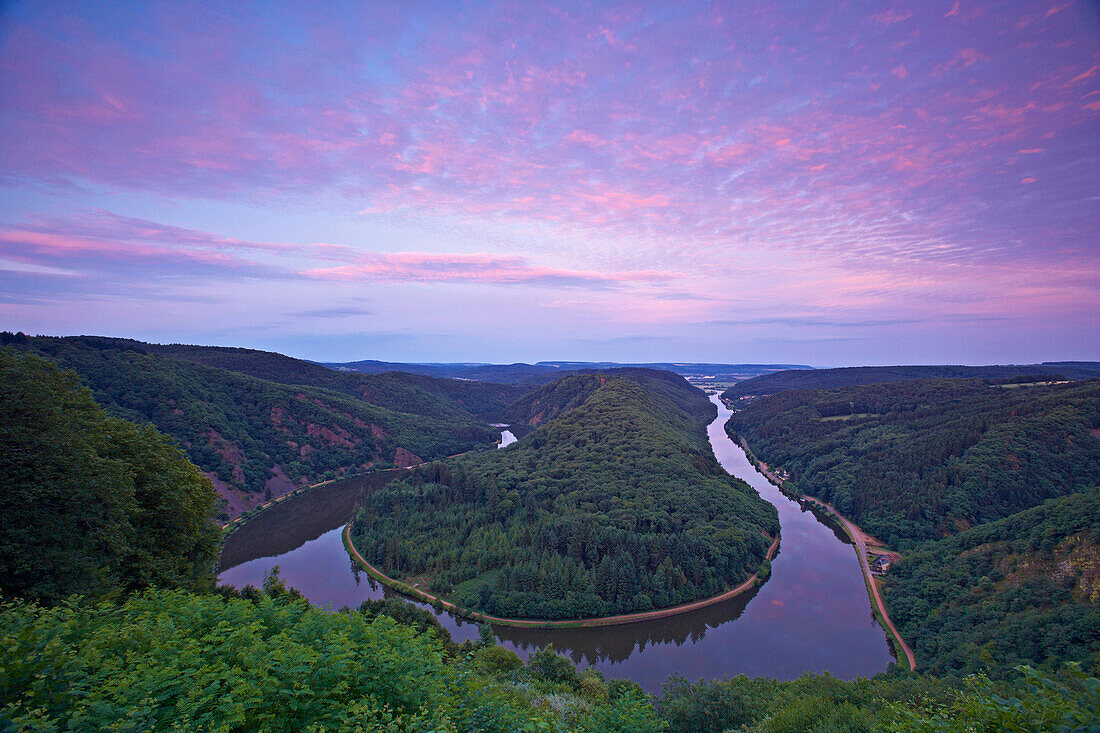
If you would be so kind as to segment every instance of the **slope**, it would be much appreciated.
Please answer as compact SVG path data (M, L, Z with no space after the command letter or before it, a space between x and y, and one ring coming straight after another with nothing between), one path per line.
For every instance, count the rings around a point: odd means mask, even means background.
M924 379L982 379L1001 380L1032 376L1044 380L1100 378L1100 362L1045 362L1041 364L1029 365L954 366L884 366L782 371L747 379L732 386L722 394L724 399L736 399L744 397L766 396L793 389L832 389L841 387Z
M77 593L96 599L155 585L202 590L211 588L219 533L210 521L214 500L213 486L166 437L147 425L141 426L107 416L72 373L63 373L47 361L0 346L0 473L5 478L0 500L0 594L53 604Z
M922 380L829 390L789 391L756 400L730 418L727 431L744 434L757 455L774 469L790 472L784 488L828 500L862 527L904 551L887 575L885 592L891 616L915 652L920 667L940 674L981 672L1000 677L1010 673L1011 665L1026 663L1056 668L1070 661L1100 664L1100 523L1100 495L1100 380L1052 385L989 384L982 380Z
M891 573L886 590L894 619L907 639L915 640L916 652L930 673L972 673L992 668L1001 672L1024 663L1056 668L1066 661L1083 662L1086 669L1100 666L1100 490L1052 499L1037 507L930 544L903 559Z
M922 380L825 391L791 391L757 400L732 416L726 428L731 434L742 433L761 460L790 474L786 488L826 500L866 530L896 547L933 539L1034 506L1049 498L1084 490L1100 482L1100 441L1091 433L1100 427L1100 381L1010 389L976 380Z
M281 494L297 486L365 468L415 464L491 444L499 434L466 412L439 417L383 408L329 389L285 385L150 353L132 343L109 339L37 337L12 345L36 353L76 372L110 414L138 422L148 422L177 439L191 460L212 477L226 503L222 518L229 518L271 495Z

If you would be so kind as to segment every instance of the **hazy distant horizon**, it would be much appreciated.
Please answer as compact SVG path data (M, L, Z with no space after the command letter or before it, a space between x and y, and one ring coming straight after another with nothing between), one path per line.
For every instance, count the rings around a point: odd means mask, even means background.
M126 338L160 345L177 344L200 346L253 349L277 353L312 362L332 364L343 364L361 361L373 361L412 364L474 364L483 365L534 364L550 362L583 362L588 363L609 362L622 364L633 363L667 363L771 366L775 365L802 366L818 369L870 366L945 366L1033 365L1045 362L1100 362L1100 359L1078 358L1044 358L1031 361L989 361L983 362L937 361L916 361L912 362L890 361L875 363L815 363L793 360L766 360L749 358L729 359L659 358L578 358L571 356L552 355L537 357L495 360L480 358L448 358L445 354L440 358L423 359L409 358L391 358L375 354L360 355L336 358L324 358L312 353L285 351L260 345L250 345L243 343L230 343L189 341L171 337L151 338L113 333L35 333L17 328L3 328L15 332L23 331L27 336L49 336L60 337L93 336L111 338Z
M933 0L927 2L783 3L337 3L320 6L272 3L5 3L0 11L0 328L53 334L85 333L261 348L318 360L530 362L551 359L840 365L1033 363L1048 360L1100 360L1100 5L1096 2Z

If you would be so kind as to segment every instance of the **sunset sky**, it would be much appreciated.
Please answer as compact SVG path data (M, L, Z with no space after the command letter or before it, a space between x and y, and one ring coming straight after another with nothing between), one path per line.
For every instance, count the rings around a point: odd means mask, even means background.
M1100 3L1058 1L546 3L357 2L319 7L300 1L285 3L32 2L0 4L0 329L49 334L104 334L156 341L250 346L321 360L488 361L574 360L776 362L830 365L909 363L1009 363L1100 357Z

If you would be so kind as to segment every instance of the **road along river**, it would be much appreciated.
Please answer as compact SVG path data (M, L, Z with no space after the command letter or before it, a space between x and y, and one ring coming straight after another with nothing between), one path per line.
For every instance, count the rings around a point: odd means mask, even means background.
M883 631L875 621L856 556L843 533L833 529L789 499L753 468L743 450L727 437L723 427L730 413L715 395L719 415L707 430L716 457L726 470L747 482L778 509L782 529L779 554L772 562L772 575L761 587L730 600L676 616L626 625L579 629L541 629L493 628L503 645L526 657L536 648L551 643L581 666L594 666L608 676L634 679L650 692L658 692L669 675L682 675L690 680L724 678L742 674L790 679L807 672L828 672L845 679L876 674L893 662ZM361 601L396 594L379 585L352 563L340 537L360 498L401 472L392 472L337 481L283 502L255 516L226 540L218 582L239 587L262 584L265 574L277 564L285 581L319 606L356 607ZM477 638L477 626L442 612L438 619L457 641Z

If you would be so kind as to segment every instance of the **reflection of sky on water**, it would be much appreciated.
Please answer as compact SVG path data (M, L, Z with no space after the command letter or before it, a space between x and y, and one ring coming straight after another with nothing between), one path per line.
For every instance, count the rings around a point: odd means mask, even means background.
M742 450L726 437L722 426L730 413L719 403L719 417L708 430L718 460L731 473L744 479L779 510L783 538L768 581L754 592L700 610L650 622L610 627L552 630L494 628L503 644L525 657L536 648L549 643L581 665L593 665L609 676L633 679L655 693L669 675L681 675L691 680L729 677L741 674L791 679L807 672L829 671L840 678L870 676L884 670L892 660L884 634L874 620L855 553L811 513L785 497L750 465ZM220 582L233 585L261 584L266 571L278 563L283 578L316 605L337 609L391 593L354 568L340 540L342 526L362 486L357 484L347 495L322 497L332 516L314 506L310 511L311 525L298 548L274 557L259 557L222 572ZM298 509L287 504L267 521L263 514L232 537L235 542L270 546L273 534L293 533ZM441 613L438 619L457 641L477 638L477 625ZM333 528L318 532L317 525Z

